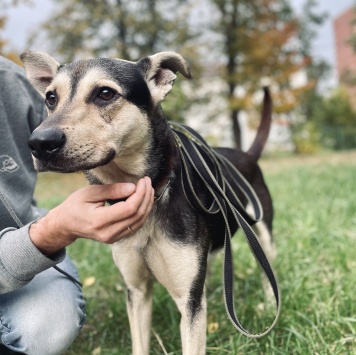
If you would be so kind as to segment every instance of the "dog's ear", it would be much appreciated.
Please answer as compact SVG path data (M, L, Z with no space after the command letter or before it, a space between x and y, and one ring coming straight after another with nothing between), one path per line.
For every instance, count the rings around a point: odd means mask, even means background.
M187 78L191 78L189 67L187 63L182 56L174 52L161 52L143 59L137 63L140 68L141 69L148 84L152 97L156 103L163 101L166 96L172 89L176 77L175 73L179 72Z
M47 87L49 86L57 72L58 68L60 64L54 59L52 57L45 53L33 51L25 51L20 57L23 63L28 78L31 83L40 93L43 96Z

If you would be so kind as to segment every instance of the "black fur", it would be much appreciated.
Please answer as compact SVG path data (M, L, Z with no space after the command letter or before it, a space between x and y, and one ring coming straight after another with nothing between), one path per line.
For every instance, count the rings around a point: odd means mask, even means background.
M124 61L120 61L118 66L118 60L107 58L98 58L100 59L81 60L64 66L60 68L59 72L64 71L70 72L71 82L71 100L76 95L78 84L83 77L88 71L88 70L97 68L105 72L110 80L113 80L124 89L124 98L145 111L150 112L152 105L150 93L139 66L134 63Z

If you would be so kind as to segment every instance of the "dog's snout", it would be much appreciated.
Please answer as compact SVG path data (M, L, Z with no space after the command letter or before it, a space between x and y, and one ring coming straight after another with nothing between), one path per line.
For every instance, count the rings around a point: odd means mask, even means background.
M35 130L29 138L28 145L34 157L40 160L48 160L63 147L66 141L66 137L63 131L58 129L49 128L43 129Z

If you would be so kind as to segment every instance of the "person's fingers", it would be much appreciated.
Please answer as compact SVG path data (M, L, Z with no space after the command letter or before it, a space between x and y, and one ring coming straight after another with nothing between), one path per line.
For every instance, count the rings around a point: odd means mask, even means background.
M146 180L146 184L147 188L146 190L145 197L137 212L132 221L130 221L130 228L135 231L141 227L145 221L150 212L151 212L154 201L154 191L151 187L151 183L150 180Z
M128 236L132 234L142 227L152 209L154 201L154 191L151 185L151 182L149 178L145 178L144 183L144 190L143 200L139 199L133 199L134 196L130 197L134 200L134 203L141 201L135 213L125 218L122 218L115 223L113 223L106 227L106 232L103 241L110 244L115 242L123 237ZM141 182L137 188L137 192L141 197L142 190ZM121 203L120 210L128 201ZM124 213L120 216L123 217Z
M131 183L114 183L116 184L96 185L91 185L84 188L80 190L80 192L85 200L89 202L102 202L108 200L113 200L127 197L133 194L136 188L135 184Z
M138 229L142 227L150 213L151 213L154 202L154 191L153 189L149 191L147 191L145 204L144 202L142 205L142 212L138 213L133 217L126 220L125 223L127 224L126 228L130 231L134 232L138 230ZM131 230L131 231L127 228L128 226Z
M139 209L145 198L146 193L147 189L145 179L140 179L137 184L135 192L126 199L126 201L122 201L114 204L110 206L98 206L95 211L95 218L100 224L99 229L107 225L110 225L122 222L129 218L137 218L137 213L141 214L142 213ZM149 190L153 190L150 184L150 179L149 182Z
M151 181L147 176L144 180L145 184L145 194L142 202L139 206L136 214L135 215L137 219L138 220L142 219L146 214L146 213L149 208L152 194L152 190Z
M144 179L140 179L136 185L136 189L134 193L128 197L126 201L119 202L103 209L99 212L105 214L107 219L112 221L113 224L119 221L127 219L127 218L135 216L144 200L146 191L146 184Z

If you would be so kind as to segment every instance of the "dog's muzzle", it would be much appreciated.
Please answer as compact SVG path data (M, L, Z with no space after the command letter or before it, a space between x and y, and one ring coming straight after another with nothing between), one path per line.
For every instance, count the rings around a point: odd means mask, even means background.
M42 129L35 130L29 138L28 145L30 149L33 156L39 160L44 161L48 161L65 145L66 141L66 136L64 132L58 129L50 128Z

